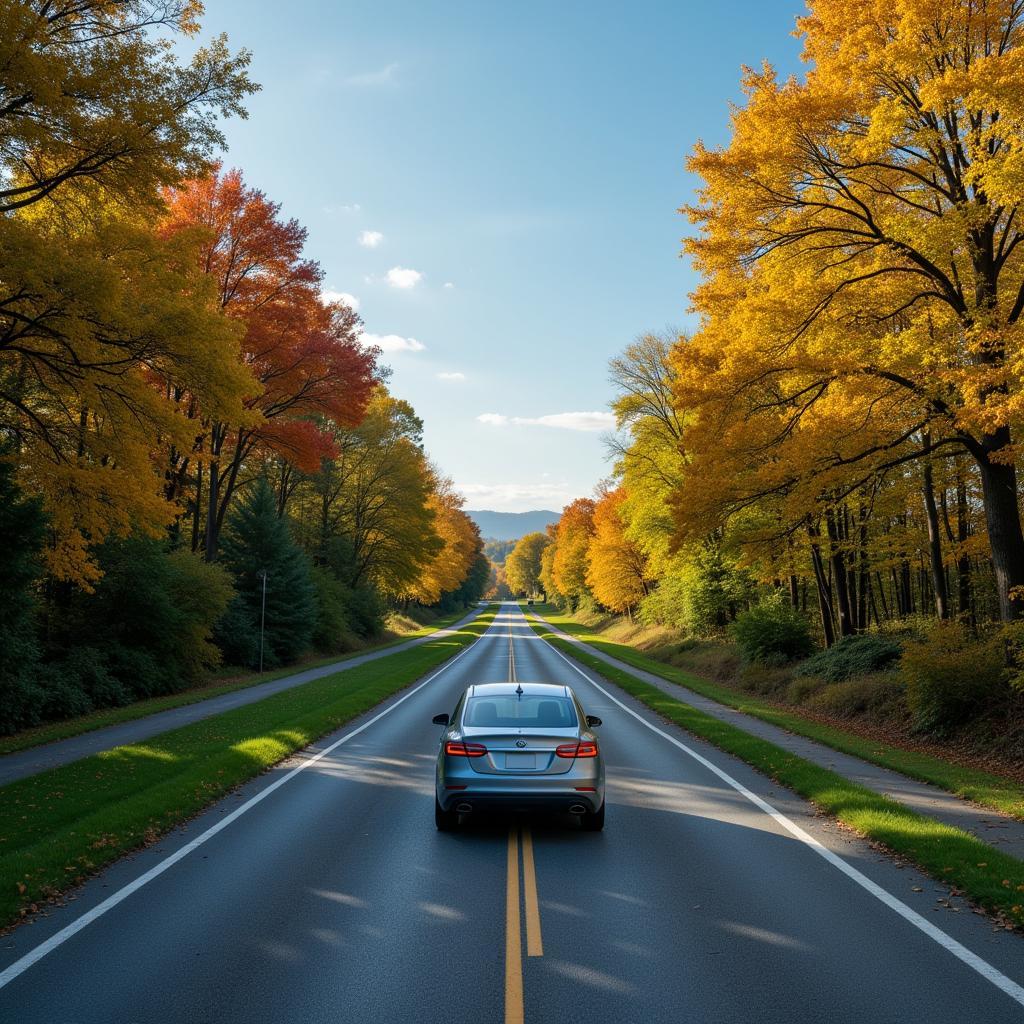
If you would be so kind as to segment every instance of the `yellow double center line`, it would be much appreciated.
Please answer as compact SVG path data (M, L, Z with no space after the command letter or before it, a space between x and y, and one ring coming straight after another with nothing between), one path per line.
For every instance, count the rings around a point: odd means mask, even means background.
M511 829L508 838L508 852L506 904L505 1005L505 1024L522 1024L524 1019L522 963L522 937L519 856L520 837L518 829ZM532 838L530 831L524 828L522 833L523 886L525 897L526 943L528 956L539 957L543 955L543 951Z
M508 673L510 682L516 681L516 674L515 659L514 644L511 619L509 622L508 637L509 644L508 649Z

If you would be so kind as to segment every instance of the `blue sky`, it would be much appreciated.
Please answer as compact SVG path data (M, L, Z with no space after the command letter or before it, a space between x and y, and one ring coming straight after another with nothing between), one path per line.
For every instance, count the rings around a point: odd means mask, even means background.
M675 211L693 195L683 159L699 137L710 145L726 141L729 101L738 101L740 66L769 60L784 73L799 71L798 42L791 35L800 0L758 0L607 3L578 0L376 0L360 2L218 0L209 4L204 27L254 51L253 76L264 88L249 102L250 120L227 123L228 161L309 228L308 252L324 266L330 290L356 297L367 331L384 346L393 393L411 401L425 421L428 453L466 494L468 507L510 510L560 507L610 473L599 430L602 419L569 414L608 413L607 361L641 332L689 323L687 294L695 279L678 252L689 223Z

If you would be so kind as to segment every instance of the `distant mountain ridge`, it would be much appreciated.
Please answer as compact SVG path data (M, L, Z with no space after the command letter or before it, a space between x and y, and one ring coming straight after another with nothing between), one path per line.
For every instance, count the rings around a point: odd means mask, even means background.
M482 537L497 540L515 540L529 533L543 532L549 524L557 522L560 518L560 513L549 510L539 510L517 513L467 509L466 514L477 524Z

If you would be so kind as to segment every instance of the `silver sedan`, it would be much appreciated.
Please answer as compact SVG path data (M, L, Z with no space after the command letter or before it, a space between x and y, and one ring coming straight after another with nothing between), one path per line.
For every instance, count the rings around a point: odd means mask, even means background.
M436 714L433 723L444 726L437 760L435 810L436 827L444 832L457 826L461 815L488 808L562 810L579 816L583 828L594 831L603 829L605 776L603 760L594 729L602 723L598 717L586 715L575 693L566 685L506 682L472 685L461 696L452 714Z

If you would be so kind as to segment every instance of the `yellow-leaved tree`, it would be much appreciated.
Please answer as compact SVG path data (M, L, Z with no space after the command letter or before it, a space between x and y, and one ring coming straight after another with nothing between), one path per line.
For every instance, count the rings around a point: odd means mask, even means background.
M813 0L798 25L811 68L804 79L780 82L770 67L744 75L745 103L734 113L732 140L723 150L697 149L689 165L704 181L699 204L690 210L701 232L688 246L704 279L694 298L703 323L695 339L677 347L678 403L695 425L682 438L687 452L713 451L693 473L706 471L725 508L753 507L764 493L778 496L780 544L793 524L785 506L807 508L807 480L814 476L822 506L853 498L857 506L870 500L866 482L901 466L963 452L977 469L1002 618L1024 614L1024 534L1019 513L1015 445L1022 409L1024 278L1024 229L1017 209L1024 195L1024 8L1014 0L901 0ZM681 523L702 513L680 497Z

